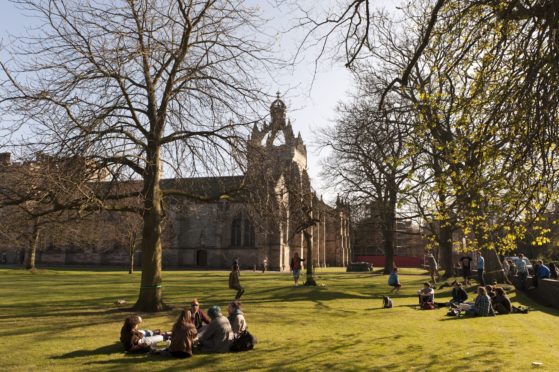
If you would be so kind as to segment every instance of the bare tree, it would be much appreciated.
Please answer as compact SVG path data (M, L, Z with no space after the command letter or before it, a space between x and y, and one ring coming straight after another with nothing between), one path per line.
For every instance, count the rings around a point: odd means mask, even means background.
M380 111L376 109L377 103L373 101L380 98L378 85L370 81L362 85L350 104L340 104L338 108L339 116L335 127L324 133L324 146L330 147L334 151L324 164L323 175L352 199L354 204L367 205L372 209L372 215L377 215L383 240L384 253L386 258L384 272L391 273L393 266L395 243L396 225L398 218L398 207L402 211L406 200L406 192L412 191L409 179L415 170L415 159L409 151L410 140L409 113L405 108L392 105L386 110Z
M38 242L43 230L48 228L51 234L62 231L66 223L79 220L84 211L92 208L88 204L90 191L87 185L93 176L82 158L77 157L62 159L55 158L39 153L35 159L18 162L11 162L9 153L3 153L6 158L0 166L0 209L5 216L0 223L7 233L8 239L13 242L24 241L28 243L25 249L25 267L31 270L35 269L35 259Z
M14 134L26 130L32 140L15 143L63 157L78 154L109 173L108 181L98 188L99 200L111 195L111 186L128 178L141 180L141 187L111 198L140 196L143 205L127 208L142 215L142 279L136 309L146 311L162 310L161 242L162 200L163 196L179 190L162 191L159 183L163 173L188 175L236 169L237 154L243 151L246 128L262 111L259 103L265 97L257 78L273 60L260 32L256 9L248 6L244 1L120 0L109 1L15 0L17 4L29 11L42 22L36 31L22 38L12 49L12 59L1 63L4 74L0 104L3 113L15 118L2 130Z

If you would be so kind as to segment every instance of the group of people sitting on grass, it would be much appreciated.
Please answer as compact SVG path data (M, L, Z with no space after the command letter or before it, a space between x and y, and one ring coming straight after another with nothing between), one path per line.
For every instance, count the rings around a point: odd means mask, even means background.
M472 316L493 316L497 314L522 313L528 312L526 310L513 306L504 289L493 285L479 286L477 290L477 295L473 302L467 302L468 294L460 282L454 281L452 284L452 299L447 303L438 303L434 301L435 292L429 282L424 283L424 288L418 291L419 300L419 304L422 309L432 309L449 306L450 310L449 315L460 315L462 314Z
M158 329L154 331L138 329L143 319L137 315L128 316L121 330L120 340L126 351L139 353L144 352L160 353L162 351L178 358L184 358L191 357L194 349L204 352L210 352L221 353L231 351L239 351L251 349L256 340L247 330L247 324L242 311L240 301L234 300L228 306L228 317L223 316L219 306L214 305L209 308L206 315L200 308L199 302L195 298L189 307L182 310L170 332L161 333ZM157 344L164 341L167 343L167 349L157 350Z

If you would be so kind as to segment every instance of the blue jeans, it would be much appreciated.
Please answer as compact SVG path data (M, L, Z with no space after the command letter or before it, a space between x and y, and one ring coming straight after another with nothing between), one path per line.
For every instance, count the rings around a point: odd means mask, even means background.
M485 286L484 274L484 269L479 269L477 270L478 278L478 282L481 284L479 285Z
M518 277L520 282L520 286L522 290L525 290L526 288L526 281L528 274L527 272L518 272Z

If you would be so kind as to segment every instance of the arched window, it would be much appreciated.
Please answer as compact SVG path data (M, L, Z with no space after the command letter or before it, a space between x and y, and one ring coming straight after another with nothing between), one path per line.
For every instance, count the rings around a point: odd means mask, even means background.
M244 233L243 246L248 247L254 247L255 243L255 237L254 226L252 222L249 218L245 218L244 221Z
M253 224L250 218L241 213L240 213L232 220L231 229L231 246L236 247L255 247L255 229Z
M242 240L242 215L239 214L233 219L231 227L231 246L241 246Z

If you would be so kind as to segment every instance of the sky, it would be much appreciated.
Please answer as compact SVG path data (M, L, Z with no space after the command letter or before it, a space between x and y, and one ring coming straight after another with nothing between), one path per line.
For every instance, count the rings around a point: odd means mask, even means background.
M326 57L321 59L317 69L314 62L317 53L316 49L311 49L300 56L299 61L293 68L287 68L277 72L274 82L269 83L270 89L279 91L287 106L288 116L291 120L295 133L300 132L307 146L308 158L308 171L314 188L319 195L324 195L325 200L331 202L336 198L333 190L327 188L320 178L320 162L326 155L324 150L320 151L316 143L317 132L326 126L331 125L335 117L335 110L337 103L345 98L352 85L352 80L342 61L335 62ZM264 17L270 19L266 33L277 35L276 40L276 46L280 51L283 58L288 59L294 55L299 42L304 35L303 30L297 30L286 33L295 20L294 15L286 4L279 8L274 7L276 0L252 0L262 8ZM6 43L8 34L16 35L25 33L26 28L33 26L34 20L25 16L14 4L7 0L0 0L0 41ZM313 1L301 1L304 3L313 5ZM327 0L320 0L319 4L324 5Z

